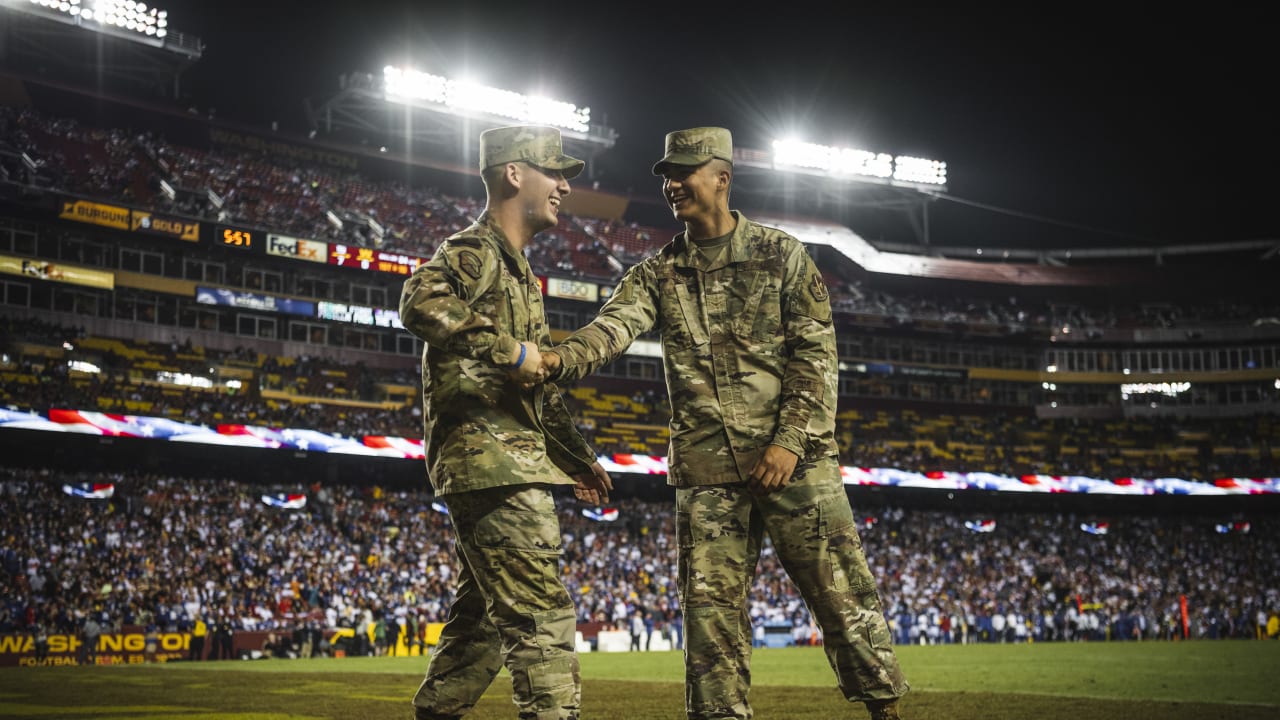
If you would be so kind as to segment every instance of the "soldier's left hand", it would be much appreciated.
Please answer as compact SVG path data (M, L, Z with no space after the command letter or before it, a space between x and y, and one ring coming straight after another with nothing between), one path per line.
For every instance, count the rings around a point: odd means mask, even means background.
M795 453L778 445L769 445L763 455L753 468L749 476L749 488L753 493L766 494L782 489L789 483L799 458Z
M609 493L613 488L611 478L600 463L596 462L591 467L590 472L575 476L574 495L578 500L597 505L609 502Z

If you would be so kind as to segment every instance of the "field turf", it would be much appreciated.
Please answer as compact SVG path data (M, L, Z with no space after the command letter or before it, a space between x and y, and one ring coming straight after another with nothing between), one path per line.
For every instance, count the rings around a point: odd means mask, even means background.
M898 647L899 658L912 689L901 705L906 720L1172 720L1191 719L1272 720L1280 716L1280 641L1200 641L1192 642L1091 643ZM83 667L0 668L0 717L39 720L119 719L138 720L375 720L412 718L409 702L427 664L424 657L236 661ZM645 653L583 653L583 718L683 720L683 664L678 652ZM842 700L820 648L758 649L754 651L752 700L756 718L866 718L864 707ZM515 719L508 676L502 673L470 717L478 720Z

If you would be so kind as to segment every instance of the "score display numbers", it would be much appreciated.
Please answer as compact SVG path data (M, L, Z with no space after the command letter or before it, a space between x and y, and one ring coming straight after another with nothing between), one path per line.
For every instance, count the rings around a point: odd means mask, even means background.
M258 231L228 226L219 226L215 236L215 242L224 246L244 250L255 250L259 244L259 235Z

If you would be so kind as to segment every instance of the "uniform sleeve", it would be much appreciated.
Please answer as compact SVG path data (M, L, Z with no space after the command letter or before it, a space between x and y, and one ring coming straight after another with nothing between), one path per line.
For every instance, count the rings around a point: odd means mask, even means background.
M802 458L834 437L838 374L838 358L828 292L820 272L800 243L789 243L784 259L784 274L782 292L782 308L785 343L790 358L784 370L778 424L773 443L789 449Z
M548 458L561 469L572 476L588 471L597 458L595 452L582 436L577 427L572 414L555 384L546 383L544 387L542 419L546 432Z
M554 348L562 360L561 368L555 379L565 381L580 379L612 361L623 354L635 339L653 328L657 315L656 279L649 262L643 262L632 267L623 277L612 296L605 304L592 322L570 335Z
M464 237L447 240L430 260L419 267L403 285L399 311L402 323L408 331L429 345L443 348L452 353L476 360L488 360L499 366L511 366L519 355L519 343L509 333L501 332L492 319L474 312L471 307L474 301L498 282L502 264L494 252L479 240Z

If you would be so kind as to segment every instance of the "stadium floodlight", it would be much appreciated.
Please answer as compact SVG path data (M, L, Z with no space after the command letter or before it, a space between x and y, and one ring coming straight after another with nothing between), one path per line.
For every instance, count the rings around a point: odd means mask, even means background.
M904 155L897 156L860 149L821 145L790 139L772 141L772 162L775 169L800 171L852 179L870 179L916 185L945 186L947 169L946 162Z
M496 88L474 82L454 79L410 69L386 66L383 73L383 89L386 101L405 104L424 103L454 115L465 116L480 114L524 123L549 125L578 132L588 132L590 125L590 108L555 99Z
M29 4L57 16L65 16L64 20L84 28L101 32L106 31L127 32L143 38L164 38L167 34L168 12L133 0L29 0Z

